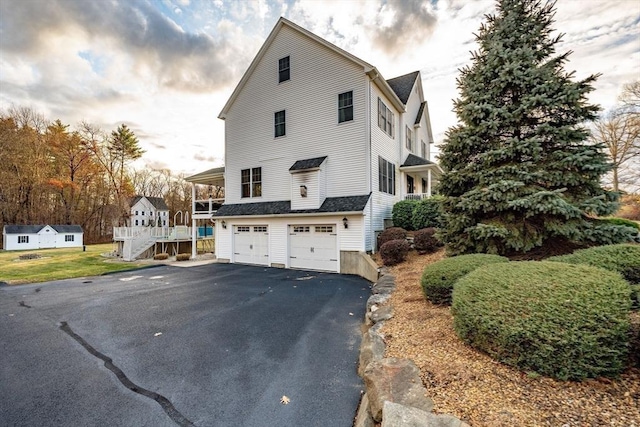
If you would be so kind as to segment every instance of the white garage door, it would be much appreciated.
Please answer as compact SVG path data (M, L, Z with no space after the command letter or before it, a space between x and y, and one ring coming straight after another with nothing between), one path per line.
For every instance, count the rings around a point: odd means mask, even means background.
M295 268L330 271L338 271L337 237L335 227L335 225L290 225L289 229L290 267Z
M250 226L234 226L234 262L251 264L268 265L269 261L268 236L268 227L264 225L254 225Z

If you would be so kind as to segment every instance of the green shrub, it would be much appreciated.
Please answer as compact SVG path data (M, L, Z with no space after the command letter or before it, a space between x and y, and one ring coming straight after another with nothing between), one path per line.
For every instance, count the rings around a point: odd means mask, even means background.
M419 230L414 233L414 248L420 253L424 253L433 252L443 245L437 237L435 236L436 230L435 228L424 228Z
M633 367L640 368L640 314L635 316L631 316L630 319L631 326L630 339L629 364Z
M438 228L442 226L442 203L444 199L442 196L433 196L431 197L420 201L414 208L412 214L412 224L413 230L418 230L431 227Z
M634 311L640 311L640 285L630 285L631 287L631 302L632 300L631 309Z
M639 231L640 231L640 224L637 222L625 218L621 218L614 217L610 218L602 218L601 221L602 221L616 225L621 225L630 227L634 228Z
M631 284L640 284L640 245L628 244L618 244L614 245L610 245L594 247L577 251L572 254L548 258L548 261L553 261L574 264L584 264L602 268L621 273Z
M408 230L414 230L412 221L413 213L414 208L420 203L416 200L403 200L394 204L392 211L392 220L395 227L399 227Z
M407 235L406 230L399 227L391 227L384 230L378 237L377 242L377 246L380 251L383 244L389 241L405 239Z
M496 255L480 254L468 254L444 259L433 264L428 265L424 268L421 280L421 285L426 299L435 304L451 304L451 296L454 285L457 280L481 266L492 263L499 263L508 262L508 258Z
M153 259L156 260L164 260L168 259L169 255L166 253L162 253L154 255Z
M404 261L409 250L410 250L410 246L408 242L404 239L400 240L392 240L385 243L381 246L380 250L380 254L383 261L384 265L390 266L398 264Z
M187 253L181 253L177 255L176 256L176 261L186 261L190 259L191 257L191 255Z
M630 292L628 284L616 273L585 265L576 265L551 262L524 261L488 265L478 269L459 280L454 287L452 308L455 330L462 340L505 364L564 380L580 380L588 377L615 376L623 370L627 361L630 326L629 320Z

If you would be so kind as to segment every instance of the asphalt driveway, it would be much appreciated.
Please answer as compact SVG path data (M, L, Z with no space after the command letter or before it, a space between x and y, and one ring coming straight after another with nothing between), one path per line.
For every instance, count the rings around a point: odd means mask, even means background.
M186 268L165 266L106 276L0 288L0 419L2 425L23 426L256 426L351 426L363 384L356 373L361 321L370 284L355 276L222 264ZM284 395L291 401L285 405L280 402Z

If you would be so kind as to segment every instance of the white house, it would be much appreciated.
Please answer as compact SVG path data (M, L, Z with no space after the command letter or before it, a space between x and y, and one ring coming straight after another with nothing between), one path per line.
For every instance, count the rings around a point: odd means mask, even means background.
M218 116L225 122L224 204L212 215L216 225L215 242L216 256L223 261L289 268L297 268L354 273L354 255L375 250L375 236L391 217L392 206L403 198L420 199L431 195L431 189L441 170L438 165L429 160L432 135L427 104L424 97L420 73L416 71L386 81L375 67L291 22L281 17Z
M51 248L58 248L79 247L83 247L83 229L78 225L5 225L3 228L3 248L6 250L25 250Z
M168 226L169 222L169 209L163 198L142 196L135 196L130 201L130 210L131 226Z

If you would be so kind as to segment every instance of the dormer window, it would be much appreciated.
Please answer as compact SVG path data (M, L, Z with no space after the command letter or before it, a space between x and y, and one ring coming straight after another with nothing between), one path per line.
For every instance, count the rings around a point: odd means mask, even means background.
M283 58L279 59L279 83L289 80L290 80L290 57L288 56Z

